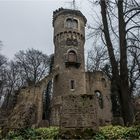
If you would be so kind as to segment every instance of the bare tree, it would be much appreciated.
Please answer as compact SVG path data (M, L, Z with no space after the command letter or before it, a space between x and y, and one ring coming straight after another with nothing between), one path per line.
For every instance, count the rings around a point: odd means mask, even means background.
M134 97L138 95L136 94L140 94L140 53L139 49L132 47L133 48L128 48L129 53L130 57L129 58L129 62L130 62L128 66L129 68L129 76L130 88L131 96Z
M133 110L131 102L131 94L132 90L135 86L136 81L139 79L138 69L139 56L138 51L135 49L139 50L140 49L138 44L139 40L139 34L137 34L137 30L138 31L140 27L139 16L140 12L140 8L139 1L137 0L113 0L115 1L109 0L101 0L97 1L89 1L93 4L99 4L101 8L101 19L100 23L96 29L95 28L95 27L90 29L94 29L94 32L97 32L101 37L100 41L104 41L103 42L107 48L111 66L112 71L111 86L112 95L114 94L119 99L121 107L121 113L123 117L125 125L130 124L133 122L134 118ZM133 65L128 63L129 58L132 58ZM131 43L135 41L135 45ZM101 33L100 34L99 33L99 29ZM103 33L104 35L101 34ZM133 47L133 52L132 50Z
M108 57L106 48L102 46L95 46L95 47L88 51L87 60L87 69L88 71L101 70L103 69L104 65L108 63Z
M7 58L4 56L0 54L0 95L4 94L3 93L4 88L6 83L6 72L7 62Z
M33 84L34 84L34 85L46 75L48 74L50 60L48 56L37 50L33 49L30 49L26 51L19 51L15 56L15 61L18 68L18 72L19 72L21 77L23 78L21 79L25 79L28 85Z
M11 61L8 63L6 75L7 83L7 91L8 89L9 93L13 93L12 92L19 89L24 85L25 79L22 79L22 77L20 71L19 71L17 63L13 61Z

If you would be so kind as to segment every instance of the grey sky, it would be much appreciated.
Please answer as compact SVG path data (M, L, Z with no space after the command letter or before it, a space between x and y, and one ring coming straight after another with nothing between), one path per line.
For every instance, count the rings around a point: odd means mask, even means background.
M9 58L13 58L14 54L20 50L25 50L28 48L33 48L38 49L44 52L45 53L49 54L53 53L53 34L52 21L52 17L53 11L60 7L64 7L67 8L72 6L67 2L71 1L73 0L0 0L0 38L3 42L4 47L3 45L1 52ZM87 18L88 14L89 15L88 5L88 1L86 0L77 0L77 2L79 6L79 8Z

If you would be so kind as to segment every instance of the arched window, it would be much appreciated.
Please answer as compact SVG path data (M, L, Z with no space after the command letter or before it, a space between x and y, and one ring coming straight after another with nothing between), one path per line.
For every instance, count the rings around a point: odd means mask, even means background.
M77 60L77 56L75 52L75 51L72 50L68 52L68 62L76 62Z
M76 28L74 29L78 28L78 22L75 18L73 21L73 28Z
M72 28L72 19L68 18L66 21L66 27L71 28Z
M96 90L98 91L95 91L95 94L98 100L99 105L102 110L103 108L103 97L100 91Z
M75 19L68 18L66 21L66 27L68 28L72 28L77 29L78 27L78 21Z

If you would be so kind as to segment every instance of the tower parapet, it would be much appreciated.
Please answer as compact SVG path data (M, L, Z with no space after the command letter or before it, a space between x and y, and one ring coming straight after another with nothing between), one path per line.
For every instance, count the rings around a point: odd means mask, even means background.
M79 10L75 10L67 9L59 8L59 9L53 12L53 20L54 34L54 38L59 35L65 33L65 34L67 33L64 31L69 31L79 33L79 35L83 36L84 39L85 33L85 26L87 21L85 17Z
M54 22L59 15L61 14L65 15L63 14L69 14L76 15L82 17L83 17L83 19L86 25L87 20L85 16L80 12L82 11L77 10L65 9L61 7L62 8L58 8L60 9L54 11L53 14L53 25L54 27Z

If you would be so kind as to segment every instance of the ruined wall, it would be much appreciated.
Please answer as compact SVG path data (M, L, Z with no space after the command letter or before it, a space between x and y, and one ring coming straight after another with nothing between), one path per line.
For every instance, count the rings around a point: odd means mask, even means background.
M61 121L60 123L60 117L62 110L61 111L62 107L62 96L54 96L51 102L51 111L50 124L53 126L60 126Z
M39 89L40 91L39 87L29 87L25 89L23 89L21 90L18 97L16 106L14 107L13 111L12 111L4 125L4 127L9 129L22 128L29 126L30 127L34 124L36 124L38 119L37 112L39 112L39 107L40 101L39 97L38 93L39 95ZM37 100L38 97L38 102Z
M55 115L51 117L52 123L51 125L60 126L61 129L83 129L90 128L96 130L98 129L97 113L96 106L96 100L95 96L90 94L91 95L86 94L82 95L83 94L79 95L72 94L70 95L60 96L58 99L58 96L55 100L55 103L53 107L52 105L52 109L53 113L51 114Z
M111 96L110 86L110 82L106 75L103 72L99 71L96 71L92 72L87 72L86 75L86 80L87 94L92 94L96 96L97 100L97 104L96 109L97 107L97 116L99 123L99 125L102 125L111 124L112 118L112 113L111 111L112 107L111 98L110 94ZM101 100L97 94L98 94L100 93L102 97L102 101ZM101 106L99 102L102 102L102 105L103 106Z
M51 75L47 77L46 77L42 80L35 86L30 86L20 90L17 100L17 103L13 110L6 120L3 125L3 129L13 129L29 127L38 127L43 124L44 124L44 127L47 126L47 123L42 122L43 106L43 91L46 90L47 85L50 79L51 77L52 79L52 75Z
M134 111L135 117L136 121L135 119L136 123L135 121L136 124L140 124L140 97L139 97L135 99L134 102Z
M61 116L60 114L61 122L61 128L73 128L77 129L82 128L86 129L87 128L91 128L95 130L97 130L98 126L97 119L97 115L96 104L94 95L90 95L84 94L86 95L75 95L63 96L62 111Z
M62 128L90 128L97 129L98 125L98 124L103 125L111 123L112 115L111 110L110 89L110 83L106 76L101 72L95 72L93 73L86 73L86 78L87 94L80 94L78 95L73 92L69 95L57 96L53 98L52 103L51 109L52 114L51 119L51 125L59 126ZM7 120L6 127L11 128L19 128L29 126L35 127L39 127L41 122L43 125L42 118L42 94L45 87L47 87L47 81L50 81L45 78L43 80L36 85L36 87L32 86L26 88L21 90L19 95L18 97L17 104ZM98 100L95 94L95 91L99 91L102 93L103 97L103 108L101 109L99 105Z

